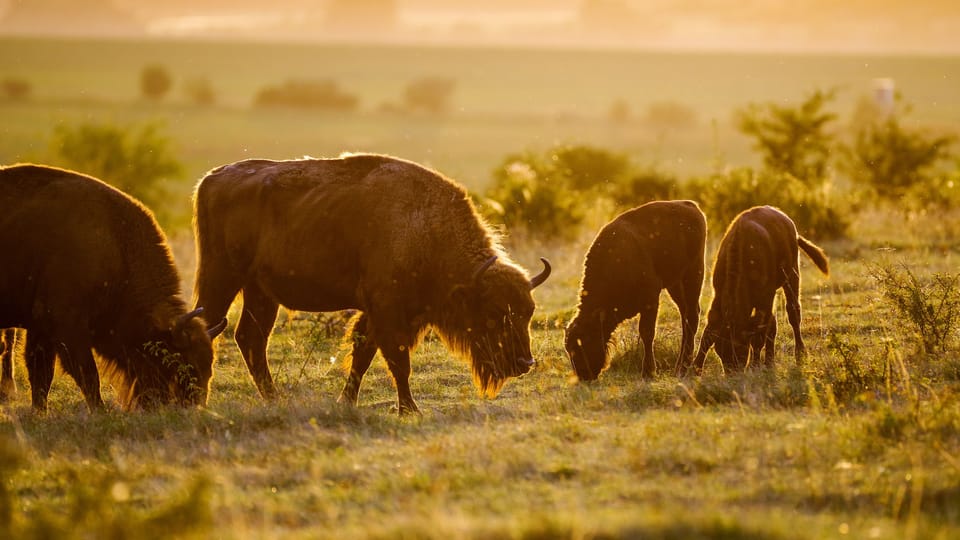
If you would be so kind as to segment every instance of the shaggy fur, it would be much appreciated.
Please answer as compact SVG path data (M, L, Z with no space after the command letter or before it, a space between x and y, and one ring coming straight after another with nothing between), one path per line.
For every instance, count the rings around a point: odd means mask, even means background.
M680 311L682 323L682 339L677 364L689 362L692 357L695 335L699 321L699 299L703 282L706 221L703 213L693 201L659 201L649 203L623 213L601 229L585 257L577 314L566 329L565 346L577 377L581 380L596 380L607 363L607 346L612 333L621 322L639 313L639 332L645 350L640 373L645 377L652 377L657 370L653 346L661 290L666 289Z
M179 278L165 238L149 210L130 197L96 179L66 170L36 165L18 165L0 169L0 242L4 270L0 275L0 328L17 327L26 329L24 355L34 409L45 411L56 359L79 386L90 409L103 409L97 359L106 376L116 383L122 407L173 401L188 404L205 404L212 370L213 353L205 322L199 318L185 318L186 306L179 289Z
M713 274L714 297L708 315L708 319L693 366L697 374L701 372L707 352L714 346L725 370L743 370L752 362L761 362L765 365L773 365L777 327L773 304L777 289L783 288L788 318L794 333L796 359L799 364L806 351L801 335L800 278L798 266L798 253L801 248L825 275L829 275L829 261L821 249L798 234L793 220L774 207L764 206L745 210L731 223L722 240L716 258Z
M494 396L508 377L524 374L533 362L529 341L529 322L534 310L531 278L505 254L494 235L478 215L463 187L417 164L386 156L362 154L332 159L306 159L285 161L247 160L214 169L201 180L195 194L195 226L198 254L196 302L206 308L207 321L222 318L238 293L242 292L243 310L234 336L261 395L272 398L276 392L266 357L267 342L280 305L296 310L314 312L359 309L348 334L348 345L352 348L350 373L339 399L355 405L362 379L378 349L385 358L396 383L400 412L418 410L409 389L410 353L428 328L434 327L450 348L470 361L480 393Z

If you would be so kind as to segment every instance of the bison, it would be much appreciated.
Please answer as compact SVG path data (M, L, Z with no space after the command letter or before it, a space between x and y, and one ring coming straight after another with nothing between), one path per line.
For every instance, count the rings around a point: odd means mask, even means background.
M708 313L708 319L693 366L697 375L701 373L707 352L714 347L725 369L743 370L753 361L770 367L775 356L775 342L777 326L773 305L776 290L782 288L785 294L787 315L794 334L796 361L800 362L806 350L801 336L800 276L798 266L799 249L803 250L825 275L829 275L829 262L823 250L798 234L795 223L779 209L763 205L744 211L735 218L722 238L713 270L714 297Z
M16 385L14 377L14 369L13 364L16 345L16 329L12 328L7 328L0 331L0 403L11 400L16 394Z
M489 228L478 215L466 191L460 185L418 164L383 155L359 154L330 159L246 160L216 168L200 180L195 195L195 230L199 264L194 288L196 305L205 307L208 321L222 318L240 291L244 302L234 336L260 394L268 399L276 394L266 355L267 342L280 306L310 312L358 309L348 332L352 359L349 374L338 400L355 406L363 377L378 349L382 353L395 380L400 414L419 411L409 389L410 354L428 328L434 328L450 349L469 360L475 382L483 395L495 396L508 377L524 375L534 363L530 348L529 323L535 307L530 291L544 281L551 271L545 259L543 272L532 278L508 257Z
M25 164L0 168L0 253L4 262L0 276L0 328L18 327L26 330L24 357L34 410L45 412L56 360L77 383L91 411L104 408L95 351L105 375L116 384L119 402L123 408L161 403L205 404L214 356L210 339L223 325L209 329L197 310L188 313L179 288L179 278L166 240L150 211L132 198L97 179L71 171L46 166Z
M699 301L703 282L706 227L705 216L696 203L689 201L658 201L645 204L621 214L601 229L585 257L577 314L566 329L565 346L578 380L596 380L606 365L607 347L612 333L621 322L639 313L639 333L644 349L641 371L643 377L653 377L656 367L653 345L661 291L665 288L680 310L682 329L682 338L677 363L688 362L693 352L695 334L699 323Z

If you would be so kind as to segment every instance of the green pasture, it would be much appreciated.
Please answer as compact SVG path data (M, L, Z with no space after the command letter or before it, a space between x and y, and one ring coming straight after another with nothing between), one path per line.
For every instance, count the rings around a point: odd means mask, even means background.
M519 263L536 272L541 255L553 261L554 275L537 290L531 345L538 364L492 400L478 397L466 366L430 335L413 355L411 388L424 414L400 418L391 409L397 397L386 365L378 356L364 380L357 409L335 403L346 376L340 317L281 311L268 354L281 399L262 401L232 340L238 305L219 344L208 408L89 414L75 383L62 372L56 375L46 416L33 414L22 360L17 363L18 396L0 407L0 538L470 538L951 539L960 535L960 345L924 354L914 328L886 303L872 273L878 267L909 268L922 278L959 272L960 214L865 208L854 217L847 239L821 243L832 260L829 279L802 258L803 332L810 355L802 366L794 363L792 338L780 298L775 302L780 328L775 369L724 376L713 353L702 377L678 379L671 372L680 337L679 316L668 299L662 302L655 349L664 364L652 382L639 379L636 320L625 322L611 340L611 366L596 384L576 383L563 348L563 328L573 315L583 254L601 222L590 222L575 240L559 244L508 231L506 248ZM263 44L70 42L0 39L0 75L32 80L35 95L27 102L0 102L0 163L48 160L50 133L60 121L163 122L188 171L170 183L188 220L191 188L205 169L247 157L284 158L359 150L385 152L430 164L477 191L506 154L568 142L621 150L684 176L757 159L730 124L731 111L748 103L800 99L811 88L840 87L839 113L846 114L874 77L894 77L922 123L955 133L960 117L956 80L960 59L688 55L587 51L397 49ZM294 77L331 78L362 97L360 110L351 114L250 108L256 89ZM377 104L396 97L408 80L428 74L456 78L455 112L437 117L378 113ZM164 63L177 78L208 76L221 97L214 107L191 106L177 90L161 104L144 103L135 83L143 64ZM677 101L699 112L696 126L660 132L637 118L618 125L605 117L615 99L626 99L638 118L652 101ZM195 263L186 220L166 225L188 297ZM724 224L711 223L707 255L711 262ZM708 273L701 300L704 311L713 295Z
M185 195L205 170L247 157L285 158L337 155L347 150L389 153L430 165L476 190L487 185L491 171L508 153L549 148L562 143L585 144L627 152L640 164L649 164L683 176L707 173L722 165L754 165L749 141L735 131L731 120L735 110L756 102L797 103L813 90L837 88L835 108L842 126L851 119L858 99L871 94L875 78L891 78L913 110L912 121L943 131L956 131L960 121L956 76L960 71L960 57L901 57L699 54L655 52L511 49L449 49L367 46L327 46L269 43L76 41L0 38L0 77L29 81L33 91L28 102L0 101L0 163L23 161L51 162L50 136L55 125L103 121L120 125L156 121L164 125L186 167L184 177L172 180ZM252 108L258 90L290 80L331 80L360 100L355 113ZM399 101L406 84L423 77L445 77L456 81L449 112L442 116L384 113L381 106ZM139 75L148 64L162 64L173 77L173 89L160 103L148 102L141 97ZM693 113L693 124L673 126L646 122L649 107L659 103L674 103ZM217 97L213 106L192 106L184 90L186 84L198 78L208 79ZM627 105L628 118L618 124L607 117L617 101Z

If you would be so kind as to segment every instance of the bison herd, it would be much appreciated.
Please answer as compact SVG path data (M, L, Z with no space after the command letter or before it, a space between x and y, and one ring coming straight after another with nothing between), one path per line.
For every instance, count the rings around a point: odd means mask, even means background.
M534 277L510 259L462 186L416 163L382 155L358 154L331 159L247 160L216 168L199 181L195 195L194 219L198 260L192 310L185 304L168 242L150 211L136 200L101 181L79 173L35 164L0 167L0 318L2 363L0 401L13 395L12 356L15 342L21 341L34 410L44 412L56 362L76 381L90 410L102 410L101 376L113 384L123 409L161 404L205 405L214 368L213 340L225 328L227 311L239 294L243 303L234 338L259 391L266 399L277 395L267 359L267 344L280 306L310 312L357 310L348 332L351 365L339 401L355 406L364 375L379 350L395 381L400 414L419 411L409 387L410 354L431 328L452 351L468 360L479 392L494 397L509 378L523 375L534 365L529 330L535 307L531 292L552 273L549 263ZM703 212L693 201L657 201L626 211L601 229L585 257L576 315L566 329L565 348L579 380L596 380L606 366L609 339L620 322L639 314L639 332L644 351L642 376L655 375L653 343L661 290L666 289L680 311L682 337L675 374L699 373L712 346L726 370L742 370L752 363L771 364L777 327L772 303L777 289L783 288L798 361L805 352L800 330L798 253L801 248L826 275L829 264L822 250L799 235L791 219L772 206L743 211L730 225L721 241L713 272L714 297L696 356L693 345L699 323L707 225Z

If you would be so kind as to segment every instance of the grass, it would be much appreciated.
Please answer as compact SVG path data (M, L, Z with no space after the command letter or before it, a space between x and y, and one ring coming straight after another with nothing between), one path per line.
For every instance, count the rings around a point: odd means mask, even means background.
M882 299L870 265L906 263L919 277L957 272L957 217L875 209L858 214L847 240L826 244L833 276L826 280L801 258L807 363L796 367L782 300L776 302L780 327L776 369L723 377L712 353L702 378L681 380L669 375L680 337L677 309L663 301L655 348L664 365L654 381L639 380L636 321L628 321L613 335L610 367L595 384L575 384L562 344L563 327L573 314L583 254L600 222L592 223L570 244L545 244L522 235L507 237L508 251L526 268L537 269L540 255L554 262L554 274L538 291L531 346L538 363L531 373L510 382L496 400L478 398L467 367L429 337L413 356L412 390L424 415L400 418L390 410L397 397L384 361L376 359L364 381L357 409L335 403L345 379L337 318L282 312L270 348L271 369L283 397L270 403L260 399L228 331L222 339L208 408L90 415L73 380L58 372L46 416L32 414L22 362L16 366L20 395L0 408L0 537L439 538L951 538L960 535L960 350L924 354L921 341ZM215 165L253 155L279 158L368 148L431 163L477 190L503 155L568 137L601 147L632 147L640 157L674 156L707 168L708 156L736 154L728 146L716 147L707 121L741 102L800 97L807 86L892 74L944 122L960 115L930 74L955 71L956 59L865 59L744 57L695 59L660 55L525 52L459 51L459 55L412 49L388 57L368 48L348 51L287 46L130 44L104 63L117 44L7 41L0 48L0 69L35 81L37 96L28 104L1 103L0 162L44 158L51 125L85 118L127 122L164 117L193 178ZM297 66L318 66L348 88L358 79L368 105L396 94L411 65L436 66L458 77L465 112L446 118L398 118L366 110L354 115L249 110L243 105L256 88L288 78ZM135 102L131 80L147 60L167 62L177 75L207 74L223 93L220 107L198 109L176 101L157 107ZM701 111L701 125L688 135L659 137L639 124L612 125L601 118L606 103L623 94L641 111L646 103L671 95ZM195 265L189 232L168 226L187 294ZM586 70L578 85L556 84L572 65ZM236 71L223 55L247 58L250 69ZM181 181L182 206L187 213L192 179ZM709 97L699 82L705 77L719 81ZM701 302L705 312L712 294L708 275ZM579 115L566 114L588 93ZM716 251L717 238L710 238L708 258ZM758 82L745 94L743 80Z
M271 366L283 398L267 403L259 397L229 335L222 343L208 409L88 415L75 384L62 374L56 377L47 417L32 414L21 367L17 401L1 409L0 439L12 516L7 530L18 537L39 537L49 529L68 536L139 530L150 522L160 536L418 538L832 538L950 538L960 532L960 410L957 350L929 358L891 315L868 276L867 263L890 254L857 246L826 246L834 261L831 280L804 269L804 330L811 356L802 369L792 365L792 338L781 332L776 370L722 377L712 356L703 378L679 380L665 372L649 383L636 376L636 323L625 323L614 336L611 366L597 384L574 384L562 345L562 327L575 291L563 271L536 293L546 299L534 322L533 349L540 362L530 374L510 382L496 400L478 398L466 367L430 337L415 354L412 388L424 415L399 419L391 410L397 396L383 361L376 360L364 382L356 410L334 402L344 381L338 319L307 314L283 314L271 343ZM660 357L671 363L679 338L676 313L665 301L656 346ZM952 265L955 257L916 244L899 251L905 259L922 262L932 272ZM558 248L549 255L564 261L579 258ZM834 334L851 347L837 348Z

